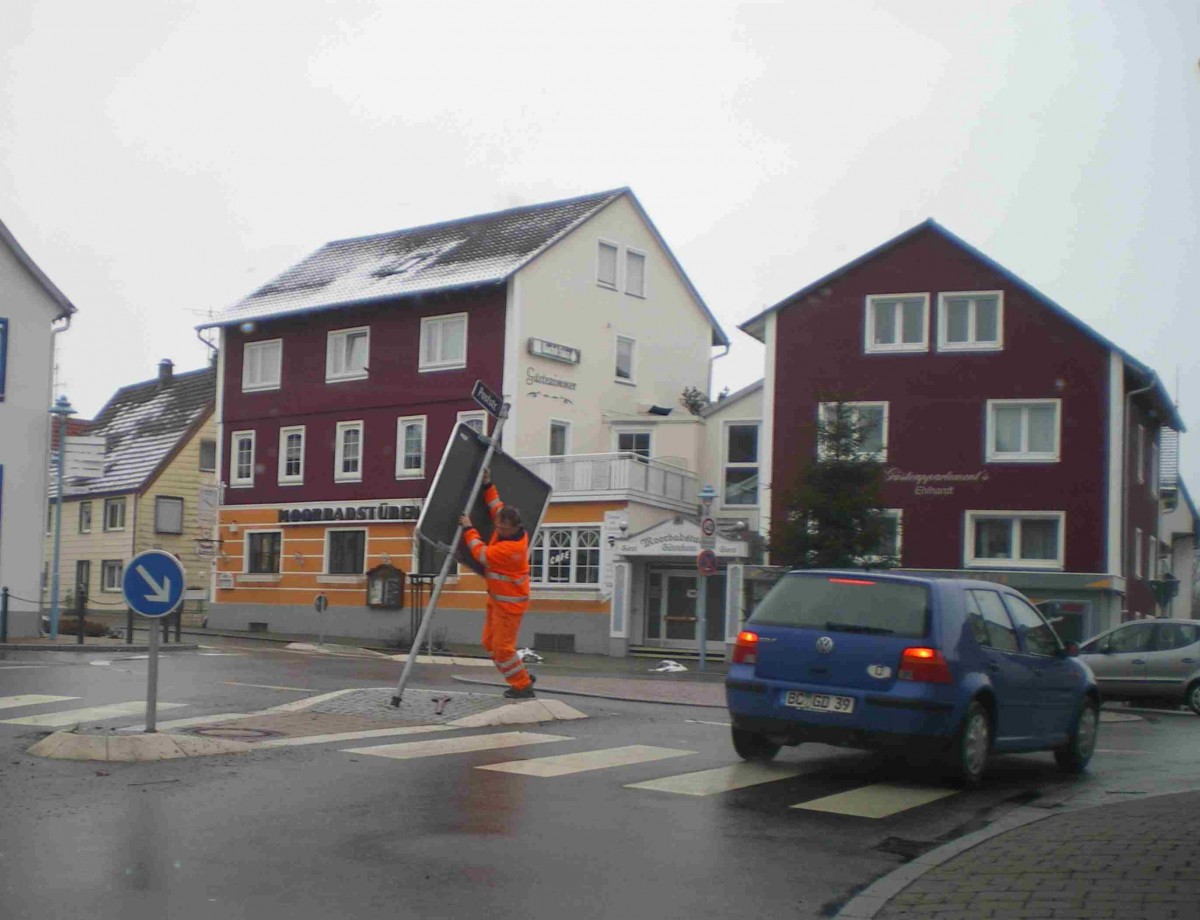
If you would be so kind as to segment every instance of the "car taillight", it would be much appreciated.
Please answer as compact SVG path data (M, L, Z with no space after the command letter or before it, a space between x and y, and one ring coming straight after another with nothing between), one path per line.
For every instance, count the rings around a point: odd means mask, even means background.
M953 679L950 669L942 653L937 649L922 647L910 647L903 651L898 674L899 679L918 682L941 683L952 683Z
M759 638L757 634L749 631L743 631L738 634L732 653L732 662L743 664L756 664L757 656L757 645Z

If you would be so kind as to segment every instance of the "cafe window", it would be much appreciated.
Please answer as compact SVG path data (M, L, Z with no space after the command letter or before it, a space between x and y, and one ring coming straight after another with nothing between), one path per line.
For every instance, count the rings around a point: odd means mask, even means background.
M600 560L600 529L592 527L556 527L541 529L530 548L530 576L533 583L543 585L595 585L599 583Z
M326 573L333 575L362 575L365 570L366 531L360 529L348 530L328 530L326 536Z

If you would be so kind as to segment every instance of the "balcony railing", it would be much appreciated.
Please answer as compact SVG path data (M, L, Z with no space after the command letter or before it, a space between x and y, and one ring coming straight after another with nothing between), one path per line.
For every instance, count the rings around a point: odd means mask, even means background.
M695 511L699 486L697 474L678 466L659 460L648 460L635 453L622 452L617 453L532 457L521 458L521 463L552 486L554 490L552 501L625 500L633 499L682 511Z

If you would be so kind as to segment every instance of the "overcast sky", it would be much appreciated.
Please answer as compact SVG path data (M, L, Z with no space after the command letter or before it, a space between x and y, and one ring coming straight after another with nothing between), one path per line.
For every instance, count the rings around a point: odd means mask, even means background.
M740 387L762 376L762 350L736 324L929 216L1041 290L1161 375L1191 429L1181 447L1184 476L1200 496L1200 8L1198 0L986 2L653 2L407 2L379 0L0 0L0 218L80 311L60 350L60 387L85 416L94 415L117 387L153 376L160 358L192 370L207 360L193 327L326 242L627 185L633 189L735 344L715 365L715 389Z

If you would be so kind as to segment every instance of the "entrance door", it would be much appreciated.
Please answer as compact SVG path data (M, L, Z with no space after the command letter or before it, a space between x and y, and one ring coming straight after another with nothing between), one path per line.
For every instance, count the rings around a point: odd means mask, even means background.
M647 643L668 648L699 649L699 619L697 615L698 579L693 572L664 570L650 570L649 575L647 610ZM725 575L721 573L707 578L706 628L706 643L710 649L723 642L725 609Z

